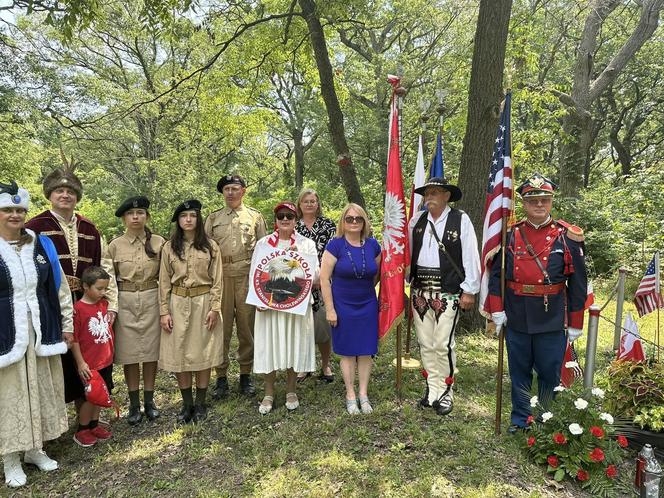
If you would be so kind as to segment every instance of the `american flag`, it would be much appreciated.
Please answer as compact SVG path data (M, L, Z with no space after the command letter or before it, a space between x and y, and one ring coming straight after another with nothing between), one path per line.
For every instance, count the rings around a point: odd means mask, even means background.
M511 214L513 192L511 150L511 140L510 117L511 93L507 93L505 99L494 147L488 180L487 195L484 210L484 216L482 246L481 284L479 302L479 310L486 317L490 317L490 310L485 310L485 304L488 293L488 283L492 257L500 250L503 224Z
M634 301L640 318L658 308L664 308L664 300L661 293L659 271L659 252L656 252L651 260L641 281L636 291Z

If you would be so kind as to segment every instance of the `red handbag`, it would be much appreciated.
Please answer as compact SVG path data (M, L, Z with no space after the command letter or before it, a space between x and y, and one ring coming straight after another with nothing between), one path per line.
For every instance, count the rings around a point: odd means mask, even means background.
M119 418L119 407L116 402L111 399L106 383L97 370L91 370L91 377L84 386L84 389L86 400L94 405L107 408L110 407L115 407L117 417Z

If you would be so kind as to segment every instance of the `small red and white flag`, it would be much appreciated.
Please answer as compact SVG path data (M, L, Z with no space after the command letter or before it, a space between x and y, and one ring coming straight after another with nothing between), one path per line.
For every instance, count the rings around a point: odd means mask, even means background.
M393 87L389 125L388 158L384 215L384 222L382 246L380 276L379 309L379 338L385 337L391 329L399 324L405 311L404 298L404 279L410 259L409 252L404 191L403 186L399 138L399 114L396 91L400 82L399 78L389 75L388 80Z
M578 360L578 356L572 343L568 341L561 369L560 384L567 388L571 387L576 378L583 378L583 371L580 366Z
M645 356L640 338L640 335L637 324L630 313L628 312L625 318L623 329L621 335L620 344L617 356L617 360L625 360L637 362L645 361Z

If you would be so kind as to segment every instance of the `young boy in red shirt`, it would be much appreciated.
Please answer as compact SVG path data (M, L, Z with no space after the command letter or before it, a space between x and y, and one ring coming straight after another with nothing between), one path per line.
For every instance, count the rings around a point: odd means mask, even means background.
M108 302L104 297L110 278L109 274L100 267L88 267L81 276L81 282L84 292L83 297L74 304L74 341L72 345L72 352L76 361L79 374L85 384L90 378L92 370L97 370L105 382L110 393L113 387L112 374L112 369L114 350L114 341L113 332L108 314ZM94 405L86 400L81 406L79 414L79 424L78 429L74 436L74 441L81 446L86 447L93 446L99 440L107 440L112 436L111 432L98 424L101 407Z

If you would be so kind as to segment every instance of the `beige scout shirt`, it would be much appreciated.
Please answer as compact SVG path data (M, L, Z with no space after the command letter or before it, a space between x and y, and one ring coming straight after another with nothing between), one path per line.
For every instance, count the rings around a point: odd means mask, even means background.
M162 236L151 234L150 244L153 250L157 253L156 257L150 258L145 251L145 246L146 236L143 234L136 236L126 233L110 241L108 248L108 256L113 262L116 275L118 281L129 282L136 284L141 284L150 281L158 281L160 265L159 255L165 240Z
M101 238L101 251L102 257L99 265L111 276L106 293L106 298L109 304L107 310L117 312L118 306L118 293L113 264L112 260L108 256L107 247L103 235ZM75 275L78 261L78 234L75 213L69 221L51 210L51 212L57 220L63 231L72 257L72 266L73 272Z
M196 250L190 241L184 241L184 253L182 261L171 247L171 240L164 244L162 249L159 278L160 312L162 316L170 313L169 307L171 290L173 286L188 288L206 285L211 286L210 293L210 303L211 311L221 311L221 298L223 287L223 273L219 248L214 240L209 240L212 247L212 256L206 251Z
M251 264L251 258L257 241L266 235L267 230L265 221L259 211L241 204L237 209L226 207L210 214L205 223L205 230L208 236L217 242L221 251L224 275L232 277L248 276Z

